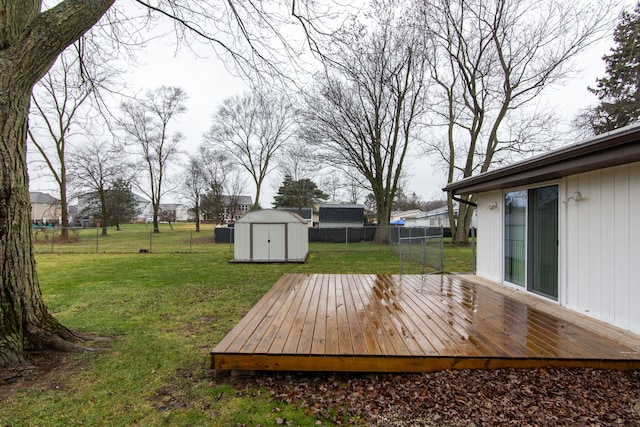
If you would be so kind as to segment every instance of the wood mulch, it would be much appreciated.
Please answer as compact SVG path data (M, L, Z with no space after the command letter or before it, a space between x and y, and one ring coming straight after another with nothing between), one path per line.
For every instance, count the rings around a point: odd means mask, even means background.
M248 396L266 391L273 401L275 411L281 402L292 404L317 417L317 425L430 426L640 426L640 371L618 371L587 369L502 369L498 370L467 370L417 374L321 374L259 373L253 377L226 379L235 383L239 395ZM284 419L277 418L280 425L296 425Z

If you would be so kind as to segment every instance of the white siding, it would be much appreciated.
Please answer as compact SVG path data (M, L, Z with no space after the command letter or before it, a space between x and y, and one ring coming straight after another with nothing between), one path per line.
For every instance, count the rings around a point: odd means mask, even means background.
M577 190L581 193L582 201L568 200L564 204L565 229L563 247L564 260L561 277L566 281L566 294L565 305L635 332L640 332L640 317L638 306L640 299L640 228L637 221L631 221L640 214L640 162L568 177L565 181L566 196L571 197Z
M560 226L559 230L560 248L560 304L640 334L640 201L640 162L626 165L570 176L563 179L559 187L560 209ZM503 201L502 190L478 194L478 257L477 274L498 282L503 282ZM577 201L573 198L576 192L580 192L581 200ZM490 209L494 202L498 203L495 209Z
M477 201L478 206L477 211L477 220L479 225L477 243L477 274L494 281L501 282L503 277L502 266L502 251L503 247L502 238L503 232L502 228L503 206L504 206L502 192L500 191L494 191L480 194Z
M640 164L636 163L629 168L629 213L627 216L627 221L628 227L626 231L628 235L628 265L627 263L629 286L629 296L627 301L629 305L630 313L629 317L632 331L640 332L640 310L638 307L640 299L640 268L639 264L640 256L640 228L638 220L640 213L640 196L638 193L640 190ZM620 232L626 232L621 229Z

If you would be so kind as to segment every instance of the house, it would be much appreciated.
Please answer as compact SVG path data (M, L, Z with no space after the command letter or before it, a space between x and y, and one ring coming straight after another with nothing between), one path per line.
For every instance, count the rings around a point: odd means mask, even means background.
M412 218L419 216L423 213L420 209L411 209L413 210L399 211L392 211L390 215L390 224L404 225L407 219Z
M364 227L364 205L350 204L321 204L319 207L319 228L336 228L359 227Z
M491 280L556 301L561 305L640 334L640 267L640 230L636 220L640 211L640 126L634 125L591 138L575 144L450 184L444 190L454 195L475 194L477 203L478 237L477 274Z
M438 208L428 211L416 216L410 217L405 219L405 226L410 227L441 227L448 228L450 227L450 223L448 211L448 206L443 206ZM459 206L458 202L454 202L454 209L453 207L454 216L457 217L459 210L458 206ZM472 216L472 227L477 227L476 215Z
M174 222L185 222L189 220L189 212L188 208L181 204L159 204L159 219Z
M231 223L236 221L249 212L253 204L252 198L249 196L238 195L240 196L221 195L220 198L220 202L223 210L218 215L220 223Z
M33 191L29 193L30 197L31 211L31 220L35 223L57 223L61 214L61 209L60 200L46 193Z
M137 209L139 213L137 218L133 222L149 222L149 219L153 217L153 208L151 202L147 199L134 193L134 197L137 203Z

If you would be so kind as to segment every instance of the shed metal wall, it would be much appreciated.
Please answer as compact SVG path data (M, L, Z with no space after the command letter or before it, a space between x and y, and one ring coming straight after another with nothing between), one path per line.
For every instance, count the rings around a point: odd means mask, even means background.
M234 262L305 262L308 252L308 227L306 223L301 217L285 211L267 210L249 212L235 224L234 239Z

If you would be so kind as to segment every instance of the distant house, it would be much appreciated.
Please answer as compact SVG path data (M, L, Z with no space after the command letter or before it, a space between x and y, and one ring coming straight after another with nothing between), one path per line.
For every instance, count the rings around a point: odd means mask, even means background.
M556 301L561 305L640 334L640 284L638 264L640 257L640 230L637 220L640 209L640 126L635 125L600 135L560 149L450 184L444 189L453 195L475 194L477 202L478 237L477 256L477 274L491 280Z
M188 208L181 204L159 204L159 216L160 220L168 221L173 222L185 222L189 220L189 212Z
M410 209L412 210L398 211L392 211L390 217L390 225L404 225L406 220L419 216L423 213L420 209Z
M358 227L364 227L364 205L350 204L321 204L319 207L319 228L335 228Z
M277 210L282 210L293 213L302 217L306 222L309 227L313 226L313 208L302 208L300 213L298 208L292 207L280 207L282 208L277 208Z
M405 219L405 227L440 227L449 228L450 224L449 215L447 206L442 206L442 207L431 210L415 216L411 217ZM454 217L458 217L458 203L454 202ZM476 227L477 220L474 213L472 220L472 227Z
M31 216L32 222L45 223L57 223L61 214L61 209L60 200L46 193L40 192L30 192Z
M238 196L222 195L221 198L222 211L218 215L218 219L220 223L231 223L236 221L249 212L253 204L252 198L249 196Z
M139 211L138 217L134 219L134 222L151 222L153 215L153 208L151 202L147 199L134 193L134 197L137 202L138 208L138 213Z

